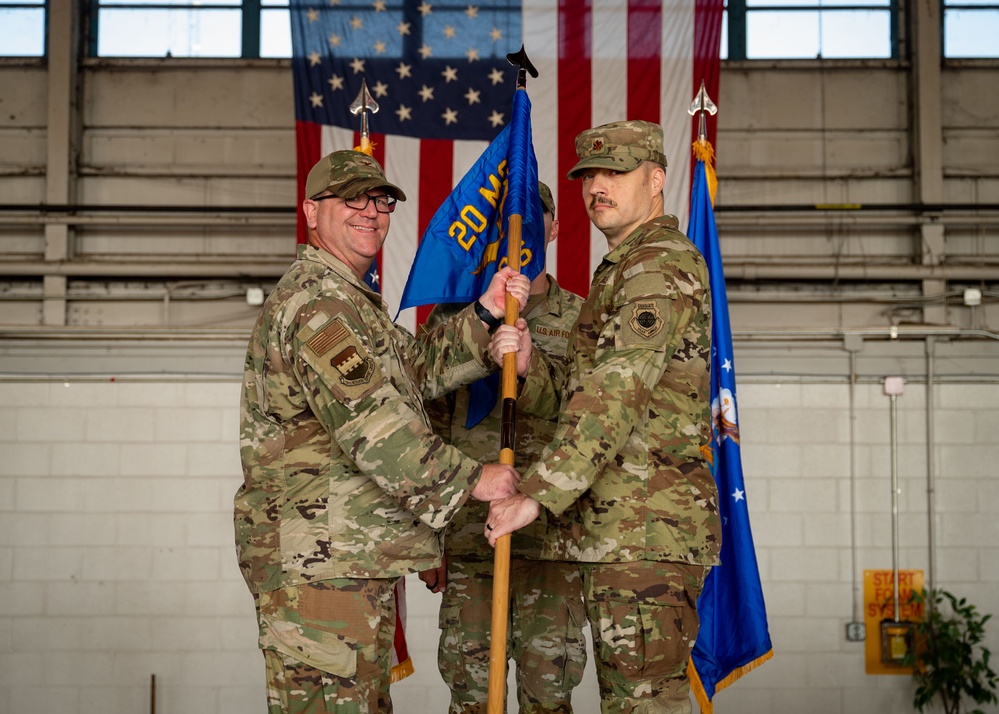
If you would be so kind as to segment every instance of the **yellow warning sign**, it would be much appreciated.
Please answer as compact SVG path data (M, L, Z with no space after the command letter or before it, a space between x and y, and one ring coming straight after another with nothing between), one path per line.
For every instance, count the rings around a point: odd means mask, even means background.
M912 674L912 667L900 664L908 650L914 647L911 624L923 620L923 605L912 601L912 592L922 592L924 585L923 570L909 570L899 571L898 586L899 613L896 619L894 609L894 575L892 570L865 570L864 575L864 620L866 628L865 652L866 674Z

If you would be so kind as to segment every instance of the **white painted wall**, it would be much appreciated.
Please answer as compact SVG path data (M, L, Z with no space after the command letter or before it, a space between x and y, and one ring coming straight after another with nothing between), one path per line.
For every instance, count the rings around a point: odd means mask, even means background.
M236 569L231 526L231 497L240 481L237 441L238 377L228 379L105 377L0 381L0 712L7 714L127 714L149 711L150 675L157 675L157 714L226 714L264 712L263 671L251 601ZM911 711L912 684L907 676L865 676L863 646L845 641L844 626L852 616L852 572L849 392L845 383L806 383L800 380L750 377L740 386L741 431L749 502L775 652L774 659L715 697L717 714L767 714L778 712L902 714ZM999 612L999 384L984 382L936 385L937 583L971 599L984 612ZM889 407L878 383L857 386L856 530L858 570L891 567ZM899 472L901 479L901 568L928 567L924 386L911 383L899 401ZM394 687L397 713L445 712L447 693L436 670L437 599L411 577L408 638L418 673ZM599 712L592 667L576 696L579 714ZM999 630L992 624L988 643L999 652Z

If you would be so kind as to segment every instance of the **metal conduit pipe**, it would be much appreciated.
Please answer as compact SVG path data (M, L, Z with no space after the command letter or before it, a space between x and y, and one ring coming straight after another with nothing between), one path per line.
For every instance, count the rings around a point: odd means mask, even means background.
M822 203L779 204L720 204L714 208L716 214L745 213L765 214L780 213L855 213L892 212L926 214L984 212L999 212L999 202L903 203L826 202ZM296 207L284 205L218 206L183 204L168 204L153 206L146 204L86 204L20 203L16 204L0 204L0 213L21 213L30 212L38 214L71 213L203 213L207 212L226 213L295 213ZM799 181L802 176L796 173L787 177ZM773 179L772 174L767 176L758 178ZM824 174L819 178L828 178L828 174Z
M840 341L849 335L856 335L866 339L902 340L909 339L922 340L930 336L957 339L984 339L999 340L999 334L988 330L948 327L888 326L890 327L793 329L781 330L766 329L750 330L733 330L733 339L750 342L757 341L797 341L801 340L814 341Z
M985 203L921 204L915 203L883 204L839 203L825 204L719 205L715 207L716 223L725 228L827 225L832 222L859 227L880 225L909 226L930 222L938 222L947 225L969 224L979 226L999 226L999 204ZM0 224L135 225L186 225L234 224L287 226L294 225L297 206L110 205L0 204Z
M81 261L36 261L0 262L0 276L20 277L52 275L74 277L154 278L160 277L201 278L280 278L294 260L293 256L280 260L265 260L250 262L243 256L233 256L229 261L165 262L121 262Z
M62 326L8 326L0 328L0 340L77 341L131 341L140 342L149 341L186 342L193 341L216 342L236 342L245 345L251 328L132 328L128 327L106 328Z
M898 212L924 214L933 214L957 212L999 212L999 203L869 203L849 202L833 203L828 202L813 204L719 204L715 209L716 214L723 213L857 213L880 212ZM796 181L801 176L794 176Z
M154 340L177 341L200 340L237 340L245 342L251 327L239 328L164 328L100 327L0 325L0 340ZM988 330L945 327L891 326L892 327L791 329L781 330L767 329L733 330L733 339L746 342L798 341L830 341L841 342L848 336L856 336L866 340L925 340L928 336L952 339L986 339L999 341L999 334Z
M726 280L858 280L907 281L938 280L999 280L999 266L945 265L916 265L836 264L803 264L755 263L751 264L735 262L725 265Z
M0 214L0 225L27 225L110 226L118 227L123 226L192 226L197 227L221 225L227 226L238 225L257 227L265 226L285 228L295 225L295 217L293 213L289 216L266 214L217 214L213 213L199 214L156 214L92 215L38 214Z
M930 223L934 223L946 226L999 226L999 216L963 215L859 215L847 212L841 212L830 214L792 214L760 215L740 214L716 215L716 224L721 233L740 229L749 230L757 229L771 231L776 229L803 228L834 225L838 228L860 229L865 228L905 228Z
M844 346L849 352L849 445L850 503L851 576L852 616L851 622L862 622L861 589L858 561L857 511L858 510L857 497L858 488L856 462L856 425L857 421L856 404L857 366L857 353L863 346L863 340L854 337L844 340Z
M244 256L228 260L184 262L31 261L0 262L0 276L24 277L50 275L76 277L132 277L137 278L170 276L190 278L279 278L289 266L292 258L248 262ZM928 280L999 281L999 265L911 265L813 264L746 263L732 262L726 265L726 277L730 280L808 280L923 281Z
M899 603L899 481L898 473L897 398L902 391L895 392L886 390L890 399L890 460L892 541L893 600L893 620L898 623L900 610ZM894 378L901 383L901 378Z
M948 226L999 226L999 216L967 214L951 215L860 215L846 211L827 213L761 215L737 213L716 215L716 224L722 230L761 229L771 230L792 227L812 227L832 224L854 228L879 227L908 227L933 222ZM139 226L190 225L195 226L232 225L288 227L295 224L295 215L230 213L173 214L165 213L92 214L74 215L55 213L42 214L37 212L0 214L0 225L44 225L51 224L77 226Z
M927 470L927 503L928 517L927 530L928 546L927 579L926 588L931 593L935 587L935 567L936 559L935 530L935 479L936 475L935 464L935 405L934 401L935 369L935 336L927 336L925 341L926 359L926 397L925 401L926 415L926 448Z

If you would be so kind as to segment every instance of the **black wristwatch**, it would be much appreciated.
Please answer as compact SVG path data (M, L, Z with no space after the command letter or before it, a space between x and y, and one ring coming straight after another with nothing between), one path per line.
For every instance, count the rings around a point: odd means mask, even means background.
M479 319L487 326L488 332L492 333L504 321L500 318L497 318L488 310L483 306L479 300L474 301L474 310Z

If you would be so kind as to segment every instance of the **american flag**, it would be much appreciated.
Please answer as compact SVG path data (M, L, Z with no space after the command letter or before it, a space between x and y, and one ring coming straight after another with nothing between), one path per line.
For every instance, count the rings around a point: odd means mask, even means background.
M561 237L548 248L547 268L564 287L584 296L588 291L592 271L606 252L605 238L588 223L578 185L565 177L576 161L574 138L580 131L603 123L625 119L643 119L663 124L668 158L666 209L687 223L691 176L690 147L697 129L686 111L703 81L711 98L718 99L719 43L724 0L551 0L474 2L291 0L299 201L304 197L304 179L312 165L327 152L358 146L360 122L348 109L364 81L381 109L368 119L375 154L392 182L402 187L410 198L394 212L389 237L377 261L378 283L390 311L398 306L420 237L439 206L509 119L517 71L505 58L523 44L540 77L527 80L533 108L532 123L540 179L553 188ZM413 332L430 307L403 310L397 321ZM714 118L708 118L708 139L714 141ZM299 242L305 242L305 228L299 216Z

